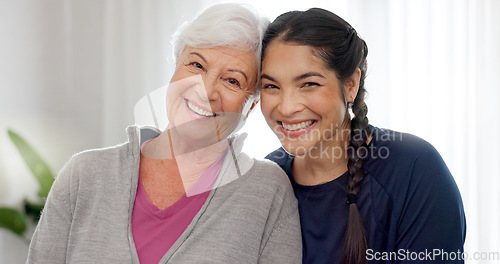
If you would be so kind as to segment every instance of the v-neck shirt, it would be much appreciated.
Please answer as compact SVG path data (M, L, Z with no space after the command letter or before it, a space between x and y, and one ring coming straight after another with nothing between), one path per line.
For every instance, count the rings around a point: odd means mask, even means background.
M158 263L160 260L186 229L205 202L220 171L224 160L225 151L205 172L195 184L177 201L168 207L162 210L156 207L148 198L140 175L137 190L132 216L132 230L134 241L138 255L141 264L148 263Z

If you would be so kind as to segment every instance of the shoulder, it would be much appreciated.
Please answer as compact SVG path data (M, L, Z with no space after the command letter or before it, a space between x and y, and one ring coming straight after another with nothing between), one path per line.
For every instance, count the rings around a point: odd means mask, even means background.
M427 141L417 136L411 134L399 132L391 130L372 127L372 134L373 138L368 147L368 156L366 160L366 167L367 171L381 169L385 170L389 169L400 170L406 169L411 170L418 166L424 166L428 169L447 168L439 152Z
M273 161L277 163L277 164L286 163L292 156L285 151L282 147L280 147L267 155L265 158Z
M288 175L290 176L291 174L291 167L293 159L293 156L288 153L281 147L282 148L277 149L266 156L265 158L274 162Z
M142 138L144 134L148 135L148 130L143 128L141 129L135 126L127 126L128 141L109 147L98 148L86 150L75 154L70 158L66 165L70 165L76 168L81 168L86 169L90 167L97 166L108 167L118 161L127 161L134 157L139 155L139 134ZM147 138L142 140L149 139Z
M364 168L374 181L378 184L391 196L393 200L400 200L409 195L415 195L423 197L427 195L435 196L441 193L448 193L449 197L457 200L461 200L458 188L452 175L438 151L428 142L414 135L383 129L372 127L373 140L368 147L369 156L365 161Z
M267 160L255 160L253 167L247 173L243 178L247 179L241 182L242 195L247 196L246 202L262 208L268 208L271 212L272 217L279 217L276 221L280 222L291 217L298 217L298 207L297 200L294 194L292 186L288 177L284 171L274 162Z
M269 160L262 160L256 159L252 168L248 173L248 176L257 181L271 188L276 189L282 189L287 192L292 190L290 182L286 174L281 167L277 164Z
M378 184L391 199L394 212L397 216L398 228L403 231L399 239L402 246L409 246L426 248L434 244L445 248L450 245L463 246L463 239L465 235L465 215L460 192L452 175L438 151L428 142L414 135L383 129L375 128L373 151L377 152L382 149L386 151L383 155L368 158L365 164L365 169L370 176L372 191ZM372 192L372 196L380 200L383 195L379 192ZM439 236L435 236L435 230L440 230ZM446 225L441 219L447 219Z
M112 165L117 165L121 163L126 162L133 156L135 155L134 151L129 149L129 142L110 147L94 149L83 151L72 156L65 166L71 166L75 170L106 170L114 167Z
M105 183L110 181L108 175L108 168L113 166L112 163L116 163L116 158L127 148L126 143L118 146L107 148L87 150L73 155L66 163L58 173L52 186L49 195L53 199L61 201L70 201L73 206L76 202L76 196L80 197L84 193L92 193L91 197L100 188L97 186L111 186Z
M140 153L139 150L139 128L133 126L127 127L128 137L128 141L114 146L101 148L90 149L74 154L65 164L56 177L56 181L76 183L97 182L107 181L120 178L117 174L126 171L134 166L138 162ZM113 174L116 177L108 177Z
M386 129L374 128L373 139L373 145L369 152L371 156L367 158L365 165L365 169L372 178L395 200L404 201L403 196L407 197L411 196L416 199L427 200L435 200L446 201L444 200L461 202L460 193L452 175L438 151L428 142L412 134L398 132Z
M260 217L264 220L268 218L271 214L275 216L282 215L289 216L297 212L297 203L290 183L286 175L277 164L267 160L259 160L255 159L250 169L240 176L226 182L221 181L216 189L214 196L216 198L212 204L224 205L231 210L233 214L250 215L247 217ZM227 176L231 177L239 172L230 171L225 173L223 178Z
M410 134L387 129L378 128L372 127L372 134L373 138L372 141L377 148L385 148L390 151L395 153L387 153L390 157L394 157L398 155L402 155L407 158L411 158L416 156L434 153L434 154L438 154L436 150L430 143L423 139L417 136Z
M282 169L278 165L271 161L267 160L261 160L255 159L251 168L242 175L229 183L225 184L221 191L227 195L233 197L239 197L247 203L253 203L257 205L265 207L276 206L284 206L286 203L287 207L295 207L296 200L293 191L290 181Z
M55 185L60 187L54 187L61 189L69 189L73 194L80 193L76 190L95 191L108 187L122 186L129 182L124 179L129 173L136 162L139 158L130 147L129 141L116 146L87 150L73 155L67 162L56 176Z

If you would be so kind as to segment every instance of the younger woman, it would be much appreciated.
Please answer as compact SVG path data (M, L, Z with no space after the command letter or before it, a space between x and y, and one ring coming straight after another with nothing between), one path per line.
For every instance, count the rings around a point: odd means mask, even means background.
M426 263L430 262L463 263L461 259L465 237L465 219L463 205L458 188L439 153L427 142L415 136L370 126L366 115L368 106L364 103L367 48L366 44L348 23L336 15L323 9L314 8L304 12L295 11L282 14L268 27L263 40L262 82L261 107L268 124L278 136L283 147L269 154L268 158L276 162L285 170L292 182L299 206L303 240L303 263L310 263Z

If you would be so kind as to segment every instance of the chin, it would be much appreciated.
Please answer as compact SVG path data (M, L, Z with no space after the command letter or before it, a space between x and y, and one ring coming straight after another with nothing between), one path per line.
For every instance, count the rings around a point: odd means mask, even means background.
M218 137L216 131L215 126L211 125L199 126L190 122L188 124L184 123L184 124L173 126L172 129L175 133L177 135L178 139L191 144L196 144L205 145L217 142Z
M286 152L294 156L304 156L308 154L310 150L311 147L305 144L296 144L299 142L292 142L284 141L286 142L281 141L282 145Z

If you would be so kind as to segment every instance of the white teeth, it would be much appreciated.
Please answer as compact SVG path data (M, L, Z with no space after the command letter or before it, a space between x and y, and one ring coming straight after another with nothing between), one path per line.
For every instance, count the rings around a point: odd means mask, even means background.
M305 121L298 124L294 124L292 125L281 122L282 127L287 130L292 131L294 131L298 130L303 129L312 125L313 121L311 120L307 121Z
M190 102L191 101L186 100L187 102L188 108L197 114L202 116L211 117L215 116L215 114L199 108Z

